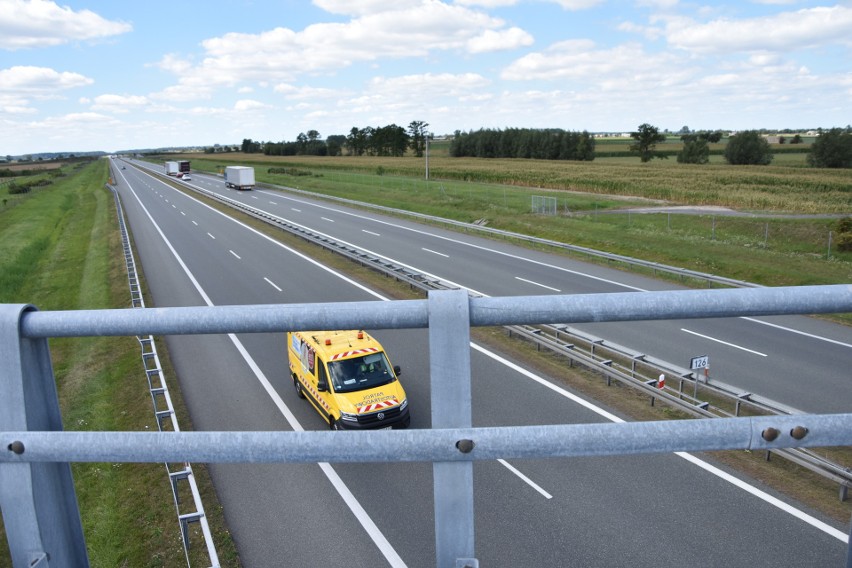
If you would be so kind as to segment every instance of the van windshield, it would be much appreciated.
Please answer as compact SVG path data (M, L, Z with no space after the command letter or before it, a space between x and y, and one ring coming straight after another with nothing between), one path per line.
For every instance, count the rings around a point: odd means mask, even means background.
M392 382L395 378L394 374L384 353L380 352L360 357L337 361L332 361L327 364L334 391L340 393L358 391L372 388Z

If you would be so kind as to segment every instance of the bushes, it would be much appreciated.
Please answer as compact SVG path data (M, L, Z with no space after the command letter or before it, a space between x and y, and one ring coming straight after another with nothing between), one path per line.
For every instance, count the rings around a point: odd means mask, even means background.
M271 167L266 171L270 174L283 174L295 176L308 176L312 175L310 171L306 170L301 170L297 168L287 167Z
M838 235L837 242L837 250L844 252L852 252L852 217L847 217L840 220L837 225L837 231Z

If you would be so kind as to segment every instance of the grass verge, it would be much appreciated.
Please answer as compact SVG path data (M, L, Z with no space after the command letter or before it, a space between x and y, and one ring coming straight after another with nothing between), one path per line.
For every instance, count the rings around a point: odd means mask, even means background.
M122 308L130 305L127 277L112 193L103 186L108 177L105 159L80 168L57 183L26 195L0 214L0 303L30 303L43 310ZM186 565L179 524L164 464L75 463L71 465L91 566L164 567ZM140 355L140 347L135 337L85 338L50 339L50 348L65 430L118 431L157 430ZM203 464L193 464L223 566L238 566L238 560ZM190 426L178 392L171 393L182 425ZM10 557L4 530L0 527L0 560ZM195 539L192 554L206 551ZM166 377L172 377L167 359L163 361ZM160 346L161 360L166 351Z

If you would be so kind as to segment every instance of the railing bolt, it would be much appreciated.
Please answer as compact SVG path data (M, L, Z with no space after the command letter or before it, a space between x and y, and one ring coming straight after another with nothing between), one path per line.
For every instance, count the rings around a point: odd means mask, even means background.
M15 453L15 454L20 455L24 453L25 449L23 443L19 441L15 441L8 445L8 449Z
M799 440L803 439L808 433L808 429L802 426L796 426L791 430L790 434L794 439Z
M761 434L762 438L768 442L772 442L777 438L780 433L778 429L769 427L763 430Z
M456 446L459 451L466 454L471 452L475 446L475 443L471 440L464 439L456 442Z

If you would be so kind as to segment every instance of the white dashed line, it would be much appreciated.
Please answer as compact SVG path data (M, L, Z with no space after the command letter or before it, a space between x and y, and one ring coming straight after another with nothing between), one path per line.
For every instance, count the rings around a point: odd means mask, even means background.
M280 292L283 290L279 287L273 282L268 278L264 277L264 280L268 283L278 291Z
M557 292L561 292L561 290L536 282L519 277L515 277L515 279L544 288L550 290Z
M229 250L230 253L236 258L241 260L241 257L236 253L232 250Z
M734 344L727 342L708 336L692 331L687 329L681 328L681 331L712 341L725 345L748 352L757 355L764 357L766 357L769 355L756 351Z
M440 256L447 258L449 258L449 255L425 248L422 248L421 250Z

